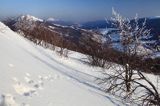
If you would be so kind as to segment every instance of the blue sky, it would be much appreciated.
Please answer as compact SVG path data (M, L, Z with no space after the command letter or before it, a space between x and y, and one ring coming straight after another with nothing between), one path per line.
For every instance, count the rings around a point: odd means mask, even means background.
M81 21L96 20L101 19L108 18L112 15L111 14L112 7L123 15L127 17L133 17L137 12L139 15L139 17L145 17L160 16L160 0L0 0L0 17L6 17L24 14L29 14L42 18L53 17L58 19L74 21Z

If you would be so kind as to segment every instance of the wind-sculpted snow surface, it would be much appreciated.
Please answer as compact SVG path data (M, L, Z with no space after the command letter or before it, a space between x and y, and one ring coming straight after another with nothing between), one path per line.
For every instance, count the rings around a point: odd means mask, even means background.
M97 72L102 70L100 68L96 68L90 67L86 65L79 60L83 55L73 52L68 58L64 58L59 56L54 52L35 45L21 36L12 31L6 26L2 23L0 23L0 59L1 57L0 66L0 106L117 106L122 105L116 98L108 94L103 93L98 86L94 82L96 78L101 75Z

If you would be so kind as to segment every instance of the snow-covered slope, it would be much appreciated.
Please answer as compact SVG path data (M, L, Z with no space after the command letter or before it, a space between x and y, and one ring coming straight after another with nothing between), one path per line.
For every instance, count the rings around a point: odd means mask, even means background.
M120 105L116 99L110 95L106 94L98 90L98 86L94 83L95 77L98 76L97 71L99 68L95 69L83 64L78 60L82 55L73 52L68 59L64 58L60 58L56 53L51 51L35 45L21 36L12 31L2 23L0 23L0 60L1 58L0 65L0 106L111 106Z

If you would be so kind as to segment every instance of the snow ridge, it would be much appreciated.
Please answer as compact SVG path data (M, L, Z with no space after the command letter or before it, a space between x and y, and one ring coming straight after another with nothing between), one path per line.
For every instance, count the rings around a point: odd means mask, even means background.
M38 21L42 22L43 20L38 18L28 14L26 15L24 15L20 17L21 20L34 21Z

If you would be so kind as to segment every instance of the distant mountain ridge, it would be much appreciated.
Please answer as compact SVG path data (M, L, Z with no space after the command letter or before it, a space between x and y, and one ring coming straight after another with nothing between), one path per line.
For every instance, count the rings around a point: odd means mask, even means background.
M77 49L81 48L85 45L84 42L85 39L91 39L93 42L100 43L104 40L102 35L101 33L88 30L82 29L73 25L69 26L70 25L62 25L55 23L57 21L50 19L52 20L43 20L35 17L33 16L27 15L25 16L21 16L17 18L9 20L6 20L5 24L11 28L13 30L20 33L32 41L37 43L42 43L41 40L47 40L43 42L45 42L61 47L68 48L68 49L77 51ZM63 42L63 44L60 43Z
M109 32L113 33L113 32L117 33L116 27L111 23L114 23L110 20L100 20L89 22L78 24L76 24L72 22L68 22L52 18L51 18L44 20L40 19L30 15L24 15L17 18L10 20L7 22L4 23L11 28L11 29L16 30L22 29L28 32L29 32L37 26L37 23L44 27L45 29L50 30L60 36L62 36L66 39L76 43L79 42L81 37L86 37L86 36L90 37L96 41L99 42L101 42L103 40L104 34ZM154 48L158 48L154 46L156 45L160 45L160 17L148 17L150 18L146 18L146 27L147 29L151 29L151 37L148 39L149 45L153 47ZM144 23L145 18L139 18L138 21L139 25L142 25L143 21ZM102 28L105 33L102 33ZM131 24L133 21L134 20L131 20ZM99 41L100 39L101 41ZM105 31L106 30L108 31ZM112 31L109 31L110 30Z
M141 26L143 23L145 19L146 19L146 29L151 29L149 41L154 41L154 43L153 43L148 44L155 48L158 48L154 46L157 45L155 46L159 45L158 49L160 46L160 17L148 17L148 18L139 18L138 21L139 26ZM99 21L95 21L84 23L82 24L81 27L82 28L89 30L99 30L101 32L102 30L109 33L112 32L113 34L113 32L117 33L117 30L114 30L117 28L111 23L114 23L110 20L97 20ZM134 23L134 20L131 20L131 24ZM104 34L103 32L102 34ZM108 31L105 31L106 30Z

